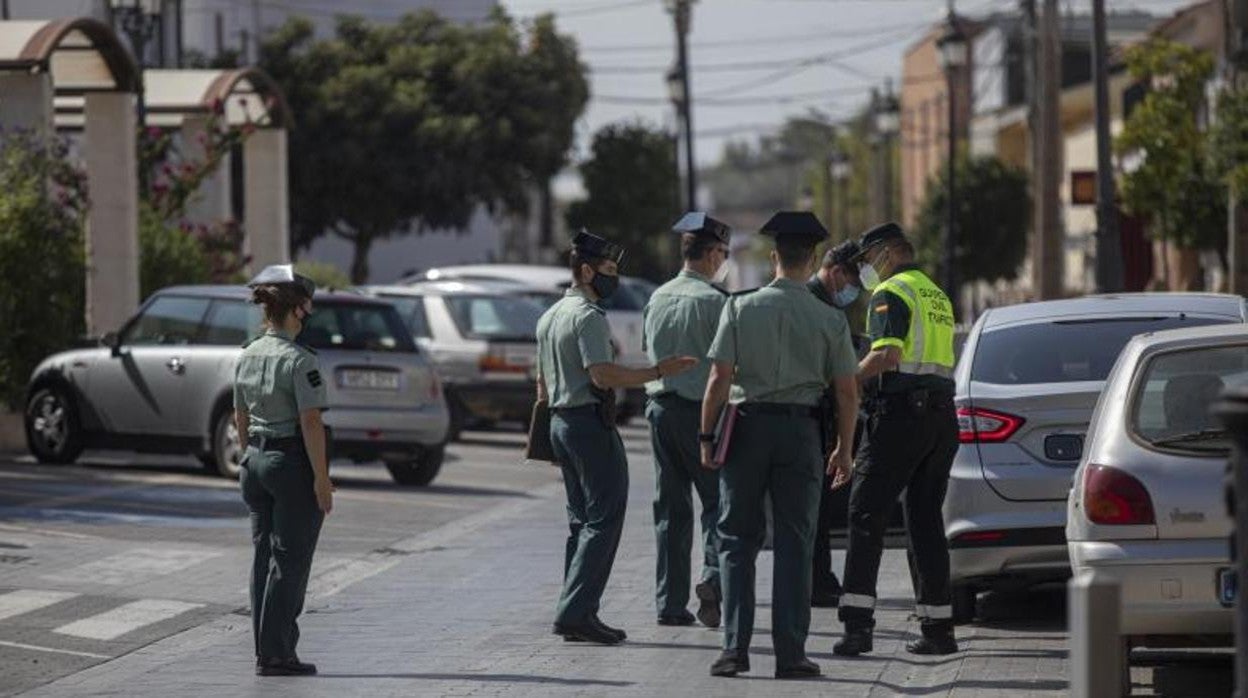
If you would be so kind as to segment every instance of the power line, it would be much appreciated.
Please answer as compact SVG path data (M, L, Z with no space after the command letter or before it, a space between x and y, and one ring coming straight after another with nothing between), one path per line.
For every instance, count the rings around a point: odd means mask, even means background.
M691 50L701 50L721 48L739 48L743 45L755 45L771 43L790 43L817 40L822 41L841 38L862 38L885 35L902 30L911 31L931 26L933 22L925 21L921 23L911 22L880 27L828 30L817 32L778 35L748 36L690 43ZM582 53L620 53L654 51L669 51L673 48L669 43L655 44L609 45L582 47Z

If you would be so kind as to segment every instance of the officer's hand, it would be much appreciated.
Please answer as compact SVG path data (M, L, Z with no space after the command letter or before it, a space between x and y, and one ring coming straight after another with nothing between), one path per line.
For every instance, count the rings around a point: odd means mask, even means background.
M314 489L318 504L318 507L324 515L329 515L333 507L333 494L334 488L331 481L327 478L317 478L314 483Z
M691 356L675 356L663 359L658 362L658 366L660 373L664 376L674 376L685 372L695 367L699 362L698 358Z
M830 485L830 489L834 491L842 487L849 482L852 474L852 460L850 452L842 449L838 447L829 458L826 473L833 478Z
M713 453L714 455L714 445L706 442L701 445L701 464L703 468L710 470L718 470L720 465L714 462Z

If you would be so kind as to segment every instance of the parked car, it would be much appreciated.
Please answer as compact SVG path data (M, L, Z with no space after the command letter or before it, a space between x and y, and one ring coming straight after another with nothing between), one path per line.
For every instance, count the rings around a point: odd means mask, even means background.
M236 478L242 449L232 418L232 387L236 362L248 337L259 333L260 309L248 302L249 290L240 286L188 286L163 289L149 298L119 332L107 334L98 347L61 352L45 359L34 371L28 388L25 421L29 450L42 463L71 463L87 448L197 454L208 470ZM449 418L436 372L414 344L396 310L389 303L348 294L317 293L314 313L299 339L317 351L323 375L334 378L327 381L329 406L323 420L331 430L333 454L359 462L381 459L399 484L426 485L435 478L442 464Z
M359 289L364 293L393 303L406 323L417 344L433 364L442 380L451 417L451 440L457 439L464 427L475 423L488 426L497 421L528 422L535 397L536 358L536 325L546 306L529 295L530 288L509 282L444 280L421 282L400 286L372 286Z
M1111 373L1091 424L1086 452L1079 465L1069 497L1066 531L1071 565L1076 573L1091 571L1119 582L1121 598L1121 633L1126 658L1131 647L1231 646L1236 585L1227 541L1234 524L1227 511L1223 482L1232 439L1210 409L1225 388L1237 388L1248 382L1248 328L1221 326L1141 335L1128 344Z
M953 466L943 515L950 547L955 616L964 622L974 616L976 592L1003 587L1021 587L1068 578L1070 571L1065 538L1066 500L1094 407L1120 351L1135 334L1216 324L1243 323L1248 317L1248 305L1242 297L1227 295L1167 293L1102 296L1025 304L988 310L973 326L955 372L961 445Z
M627 366L645 366L650 363L642 347L642 311L653 285L642 279L624 276L617 291L599 304L606 312L619 362ZM401 284L432 280L499 281L522 284L548 293L552 291L562 294L571 284L571 271L564 267L509 264L480 264L439 267L401 279ZM626 419L641 413L644 406L644 389L632 389L624 392L621 408L621 416Z

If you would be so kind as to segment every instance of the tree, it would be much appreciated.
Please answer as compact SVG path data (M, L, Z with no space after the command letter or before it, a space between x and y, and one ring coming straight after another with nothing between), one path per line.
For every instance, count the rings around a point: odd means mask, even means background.
M18 406L32 370L43 358L70 345L84 330L85 275L83 234L88 207L85 173L69 161L67 145L62 141L46 141L26 132L8 131L0 139L0 279L0 327L5 328L0 334L0 405Z
M1226 189L1211 158L1210 139L1198 120L1205 105L1206 83L1213 73L1213 58L1206 52L1157 38L1127 51L1127 63L1132 77L1149 83L1152 88L1129 116L1114 146L1121 159L1134 159L1140 164L1122 175L1122 199L1128 212L1146 218L1151 235L1186 249L1223 249L1226 237Z
M485 24L467 26L451 23L428 11L405 16L393 25L376 26L354 17L340 17L333 39L316 40L309 22L293 18L262 45L260 64L282 85L297 123L290 136L293 245L304 248L327 231L352 243L355 252L350 275L356 283L368 280L368 254L374 242L396 235L442 228L462 228L480 205L491 211L526 212L534 181L546 182L563 163L573 125L585 103L584 68L576 60L574 43L555 33L552 21L545 17L533 26L526 49L523 31L500 10Z
M955 256L961 278L967 281L1008 281L1016 279L1026 255L1032 205L1026 171L1008 165L993 156L961 158L955 163L957 183L957 242ZM938 269L943 259L943 244L948 202L947 189L947 172L942 168L940 174L929 180L924 201L919 212L914 233L920 263L929 269Z
M673 141L667 133L640 123L609 124L595 134L591 148L591 158L579 166L588 197L569 206L565 217L570 230L583 227L626 248L624 264L629 273L662 282L669 275L663 264L664 250L670 249L673 212L677 210L677 184L674 164L676 154Z

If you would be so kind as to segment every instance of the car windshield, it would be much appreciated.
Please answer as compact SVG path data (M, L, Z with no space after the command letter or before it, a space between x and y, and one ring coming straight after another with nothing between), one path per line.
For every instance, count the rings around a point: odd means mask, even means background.
M1037 322L984 331L978 340L971 370L971 379L976 382L1005 385L1105 381L1123 347L1135 335L1164 330L1222 323L1228 320L1184 316L1155 316L1151 317L1115 317Z
M317 299L314 303L314 312L297 340L315 349L388 351L393 352L416 352L412 338L397 311L391 305L377 305L353 302L347 303L328 301Z
M1231 440L1222 422L1211 413L1211 408L1225 389L1241 387L1248 382L1248 345L1241 344L1171 352L1152 358L1143 370L1131 402L1131 428L1136 435L1157 447L1187 451L1224 453L1231 448Z
M537 322L544 310L544 306L526 298L489 295L450 295L443 298L461 335L468 338L501 340L506 339L531 341L535 339Z

